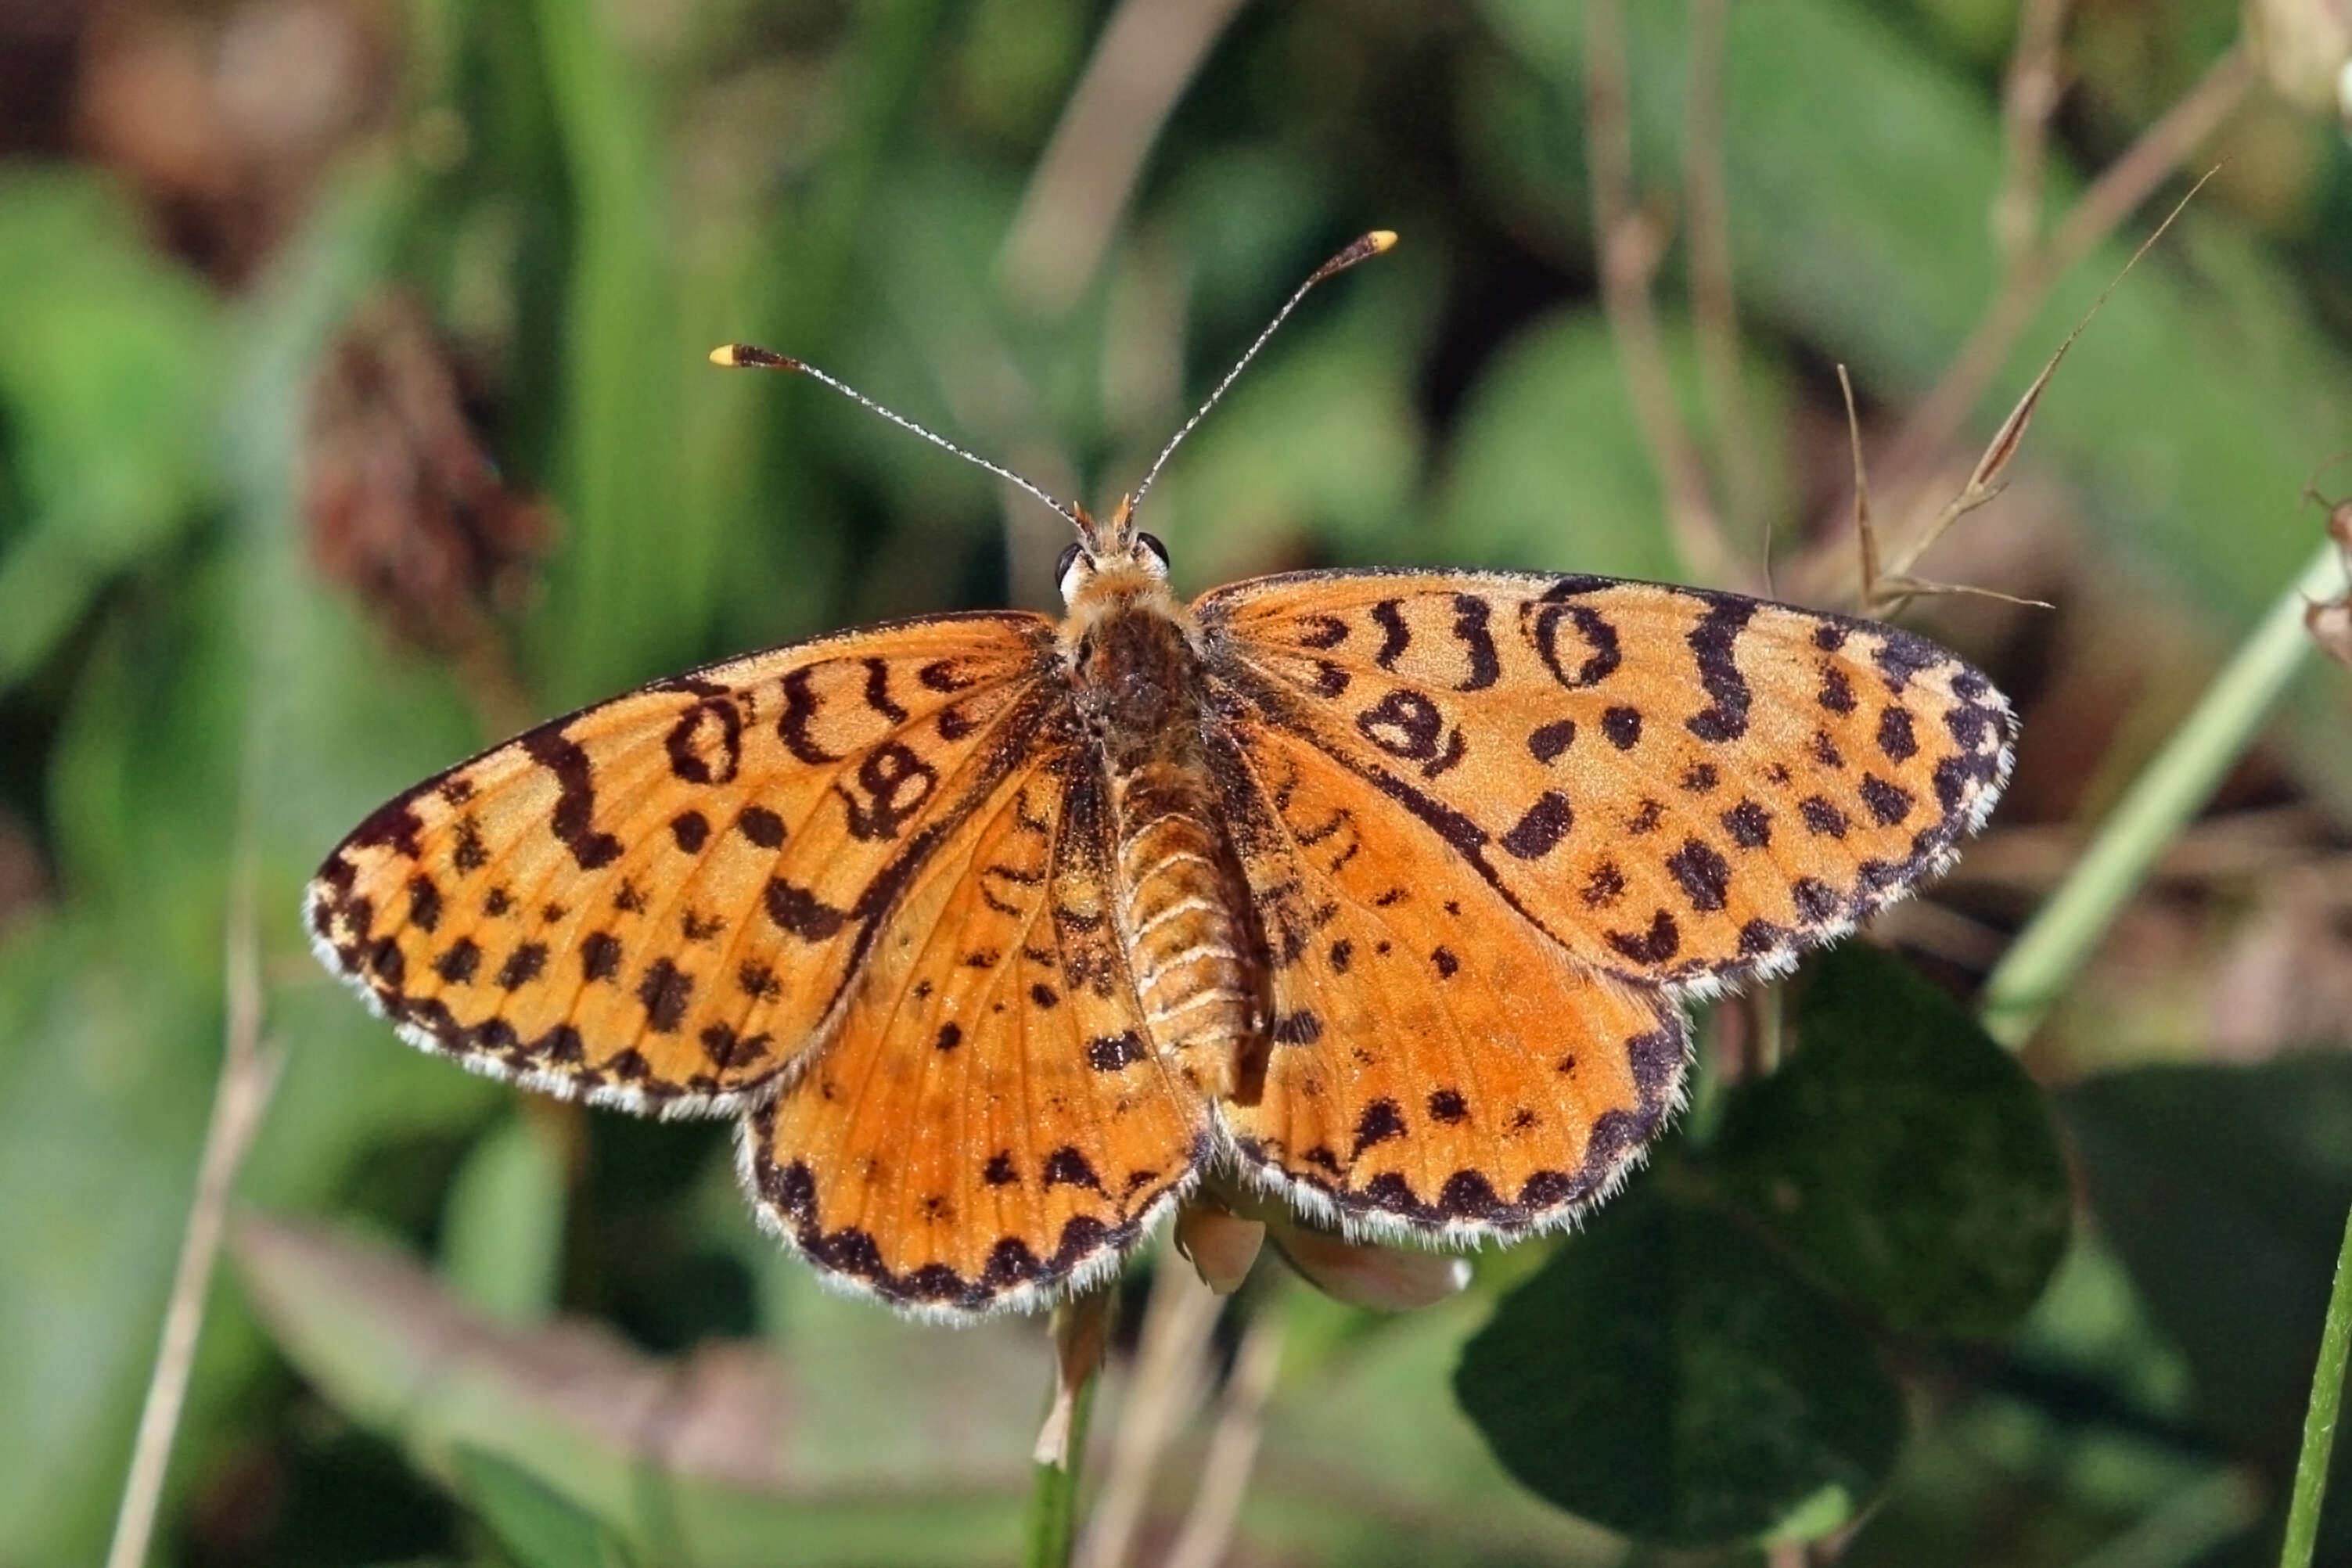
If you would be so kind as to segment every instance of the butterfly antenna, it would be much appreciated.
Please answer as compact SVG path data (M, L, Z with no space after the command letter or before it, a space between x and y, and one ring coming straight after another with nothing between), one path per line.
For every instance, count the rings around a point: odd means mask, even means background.
M1031 480L944 437L869 397L837 378L800 360L749 344L732 343L715 348L709 356L712 363L730 368L766 368L797 373L827 386L898 426L1030 493L1085 534L1087 526L1077 510L1049 494Z
M1392 231L1378 230L1360 237L1316 269L1294 292L1201 405L1168 442L1129 499L1130 508L1139 504L1171 455L1220 399L1312 289L1328 279L1394 247L1398 237Z

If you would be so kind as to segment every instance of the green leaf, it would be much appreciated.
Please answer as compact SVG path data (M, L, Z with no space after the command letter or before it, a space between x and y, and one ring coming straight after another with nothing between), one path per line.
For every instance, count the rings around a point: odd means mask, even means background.
M230 1252L255 1310L292 1363L355 1423L396 1438L425 1472L462 1481L467 1449L492 1450L564 1487L645 1561L721 1567L774 1563L780 1540L800 1563L1005 1562L1015 1552L1045 1361L1034 1327L1004 1321L947 1336L861 1303L824 1297L804 1266L776 1256L810 1298L806 1323L772 1358L761 1347L711 1342L679 1361L659 1361L626 1345L603 1326L569 1319L521 1330L496 1324L411 1258L354 1232L245 1213L231 1229Z
M545 1317L555 1301L565 1205L565 1152L552 1119L520 1106L477 1143L458 1172L448 1196L442 1236L442 1272L458 1292L500 1323L525 1324Z
M2063 1155L2042 1091L1958 1004L1884 950L1852 942L1817 960L1794 1013L1798 1054L1780 1072L1737 1090L1707 1157L1723 1194L1793 1247L1826 1281L1869 1305L1902 1331L1991 1336L2011 1328L2031 1310L2066 1249L2072 1201Z
M2083 1183L2104 1236L2123 1260L2150 1318L2189 1363L2198 1415L2227 1446L2284 1478L2294 1466L2346 1210L2352 1209L2352 1059L2332 1053L2244 1067L2167 1065L2100 1075L2061 1091L2057 1102L2079 1151ZM2319 1561L2352 1558L2352 1508L2329 1506L2320 1516ZM2352 1451L2339 1446L2329 1468L2331 1498L2352 1495Z
M22 677L79 617L108 578L156 550L189 521L211 483L207 454L219 382L215 306L199 280L157 254L131 202L109 183L88 175L17 172L0 181L0 407L31 513L28 526L0 556L0 689Z
M617 1568L629 1561L615 1536L592 1514L522 1467L484 1449L463 1446L456 1455L470 1498L478 1512L521 1568L578 1568L591 1564Z
M1444 552L1462 563L1513 568L1561 565L1609 575L1673 581L1689 574L1660 521L1666 503L1629 402L1624 374L1606 322L1595 312L1563 312L1522 329L1487 367L1468 395L1440 494ZM1744 403L1759 430L1778 429L1785 401L1776 382L1760 374L1748 376ZM1703 430L1706 422L1693 374L1679 375L1684 416ZM1677 372L1690 371L1685 332L1670 337ZM1783 475L1767 480L1776 496L1786 489Z
M2294 1454L2344 1215L2352 1205L2352 1059L2332 1054L2248 1067L2168 1066L2104 1074L2061 1091L2058 1104L2080 1151L2083 1182L2103 1233L2125 1263L2157 1326L2178 1344L2189 1363L2202 1415L2233 1447L2284 1462Z
M1487 1327L1467 1343L1454 1378L1456 1396L1507 1470L1554 1504L1638 1539L1685 1545L1751 1538L1801 1524L1818 1532L1848 1521L1890 1474L1906 1426L1901 1394L1861 1331L1727 1214L1661 1193L1654 1178L1617 1200L1540 1272L1505 1299Z

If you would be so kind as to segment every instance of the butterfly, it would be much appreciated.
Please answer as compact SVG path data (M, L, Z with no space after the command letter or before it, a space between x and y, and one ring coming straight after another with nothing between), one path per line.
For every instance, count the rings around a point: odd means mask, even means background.
M1614 1191L1679 1103L1689 1045L1685 1004L1790 966L1946 866L2005 784L2017 724L1988 679L1933 642L1886 626L1717 592L1579 575L1443 571L1296 571L1176 598L1163 544L1136 525L1141 487L1100 521L984 462L1062 510L1078 531L1057 566L1064 617L1000 611L933 616L827 636L669 678L530 731L393 798L333 849L308 889L305 917L320 957L415 1046L535 1089L636 1111L739 1119L740 1177L764 1225L835 1284L940 1321L1040 1307L1099 1282L1202 1182L1276 1202L1349 1238L1455 1246L1565 1226ZM1293 295L1259 345L1315 283L1393 242L1377 233L1341 251ZM714 359L792 367L867 400L798 362L738 346Z

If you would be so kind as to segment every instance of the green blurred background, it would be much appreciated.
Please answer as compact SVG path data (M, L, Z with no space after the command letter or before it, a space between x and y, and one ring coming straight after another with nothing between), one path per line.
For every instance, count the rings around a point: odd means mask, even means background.
M1049 601L1063 524L1031 501L807 384L712 370L710 346L747 339L798 354L1070 498L1114 500L1301 276L1362 229L1400 230L1398 250L1322 290L1175 460L1150 504L1186 590L1296 564L1457 563L1688 579L1599 291L1586 123L1585 8L1559 0L16 0L0 10L0 1563L89 1563L106 1541L192 1191L237 962L257 963L266 1039L286 1064L237 1192L258 1210L342 1229L243 1228L214 1291L156 1556L190 1564L494 1560L451 1436L500 1429L591 1498L692 1514L702 1562L1008 1561L1049 1364L1034 1324L947 1335L824 1296L751 1229L719 1131L551 1110L404 1049L310 961L295 914L309 869L378 800L520 725L700 660L895 614ZM1921 570L2057 605L1939 599L1913 617L1987 663L2028 714L2017 787L1943 897L1887 926L1955 990L1980 975L2227 647L2311 552L2322 514L2297 499L2352 415L2352 171L2338 124L2254 72L2227 0L2081 0L2063 12L2045 174L2021 185L2003 149L2016 0L1748 0L1709 43L1703 4L1635 0L1626 54L1639 210L1665 247L1654 280L1661 349L1742 579L1834 604L1848 569L1842 363L1874 446L1913 417L2008 278L1995 193L2022 190L2023 230L2043 227L2184 102L2214 109L2184 168L2221 172L2107 306L2053 385L2002 502L1967 520ZM2352 1167L2352 737L2343 671L2323 668L2025 1058L2060 1099L2090 1226L2021 1336L1895 1358L1918 1424L1885 1504L1855 1534L1792 1550L1864 1563L2255 1562L2274 1512ZM1464 1300L1391 1321L1287 1292L1288 1342L1232 1562L1616 1562L1623 1545L1518 1491L1451 1401L1454 1358L1535 1248L1488 1261ZM1879 503L1890 523L1954 490L2000 415L2187 181L2175 174L2054 280L1961 419ZM1693 110L1717 117L1739 366L1710 379L1690 323ZM1207 1436L1189 1420L1144 1522L1145 1561L1167 1549Z

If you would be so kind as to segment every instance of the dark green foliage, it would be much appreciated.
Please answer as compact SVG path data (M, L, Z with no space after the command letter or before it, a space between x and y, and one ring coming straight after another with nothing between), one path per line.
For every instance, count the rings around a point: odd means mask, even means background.
M2197 1418L2232 1448L2249 1455L2283 1485L2294 1466L2328 1290L2352 1194L2352 1060L2332 1053L2247 1068L2193 1065L2153 1067L2101 1075L2065 1090L2058 1103L2080 1152L2084 1183L2105 1237L2127 1268L2155 1325L2186 1360L2195 1382ZM2343 1506L2352 1459L2339 1443L2332 1468L2331 1507L2323 1514L2322 1555L2352 1552L2352 1510Z
M1792 1014L1795 1058L1778 1072L1734 1089L1718 1130L1703 1146L1669 1145L1660 1164L1502 1301L1491 1323L1466 1345L1454 1384L1462 1404L1514 1476L1557 1504L1638 1538L1690 1543L1738 1540L1785 1528L1810 1537L1843 1529L1888 1479L1906 1424L1901 1395L1880 1358L1886 1336L1990 1336L2011 1330L2039 1299L2066 1246L2072 1213L2064 1163L2042 1092L1956 1004L1885 952L1852 942L1817 961Z
M507 1459L481 1449L463 1448L457 1458L474 1508L517 1568L627 1568L629 1558L613 1535L591 1514L535 1475Z
M1812 962L1796 1014L1798 1053L1780 1071L1738 1090L1706 1154L1720 1193L1787 1245L1827 1282L1868 1308L1895 1331L1958 1336L1994 1336L2010 1331L2035 1303L2065 1247L2072 1216L2067 1173L2042 1092L1954 1001L1884 951L1853 942Z
M1490 1324L1466 1345L1455 1379L1456 1396L1517 1479L1557 1505L1638 1539L1700 1544L1764 1533L1811 1504L1837 1525L1885 1482L1903 1436L1901 1392L1837 1305L1785 1267L1757 1237L1720 1208L1675 1202L1647 1182L1608 1208L1549 1267L1504 1299Z

